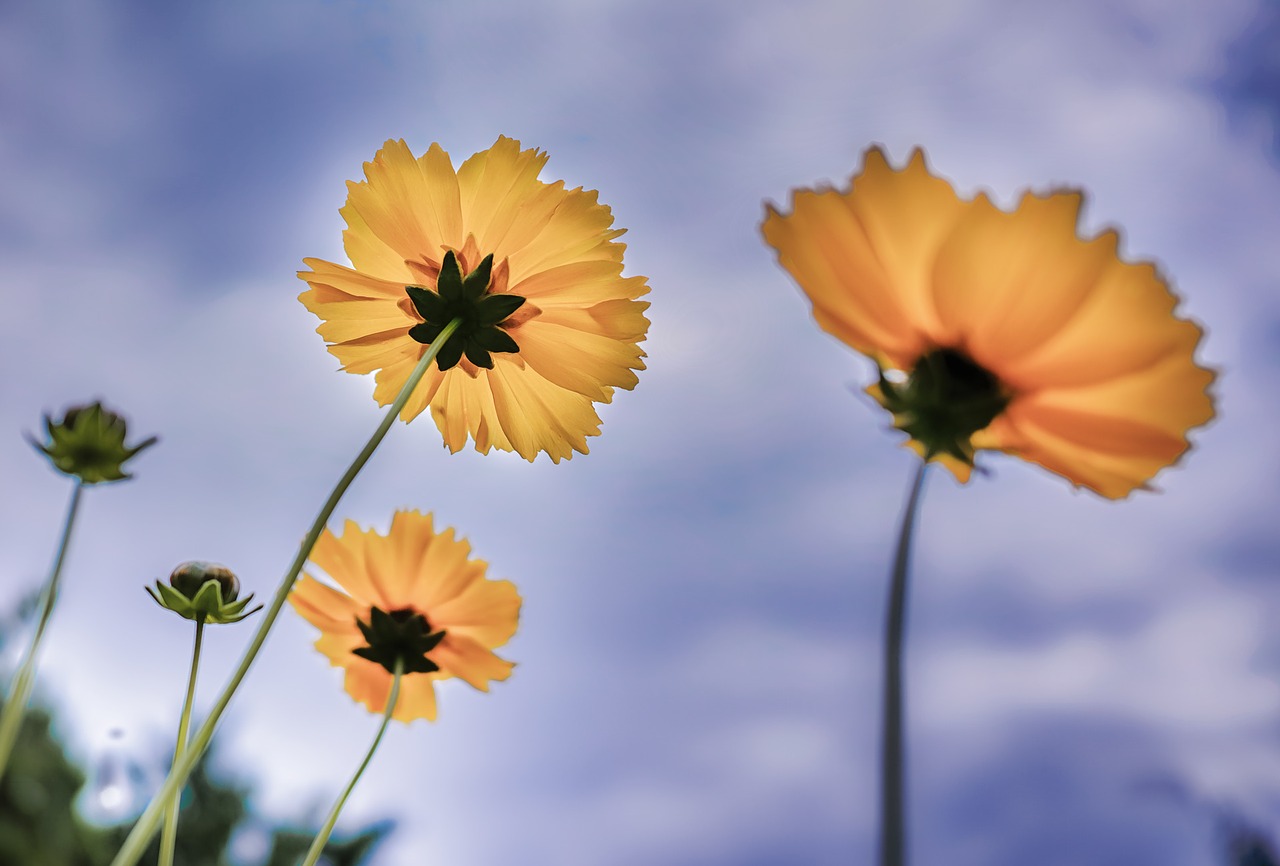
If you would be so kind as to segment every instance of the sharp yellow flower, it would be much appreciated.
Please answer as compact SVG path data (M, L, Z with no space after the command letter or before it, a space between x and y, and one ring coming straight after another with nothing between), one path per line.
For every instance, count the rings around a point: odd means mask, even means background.
M514 665L493 653L516 632L521 599L512 582L486 579L486 562L469 558L470 545L449 530L436 534L430 514L401 510L395 514L386 537L348 521L341 536L324 530L309 559L341 588L334 588L305 573L288 598L296 611L323 633L315 645L334 665L345 669L345 689L372 712L384 713L392 684L395 655L402 655L406 674L393 717L402 721L436 718L435 680L457 677L485 692L490 681L507 679Z
M455 314L466 320L400 412L408 422L429 407L449 449L457 453L470 438L483 454L494 448L515 451L530 461L544 451L555 461L588 451L585 437L599 434L600 421L593 404L610 402L615 388L633 389L645 353L638 347L648 329L645 277L622 277L624 248L609 208L598 203L597 193L537 179L548 155L501 136L490 149L473 155L455 171L447 153L437 143L416 159L404 141L389 141L364 167L366 180L348 183L344 245L353 267L310 258L299 276L311 286L299 298L322 322L317 330L348 373L376 373L375 399L382 406L392 402L432 340Z
M962 482L968 480L975 450L998 450L1024 458L1108 498L1123 498L1176 460L1189 448L1186 433L1215 415L1208 388L1215 375L1194 362L1202 329L1175 315L1177 300L1152 263L1122 261L1114 229L1086 239L1077 235L1083 192L1067 189L1024 195L1014 212L1001 211L984 194L962 201L948 182L931 174L918 148L903 169L892 169L880 148L871 148L848 190L794 190L790 215L769 207L761 230L782 264L809 297L820 327L878 363L882 379L867 391L891 412L917 451L948 466Z

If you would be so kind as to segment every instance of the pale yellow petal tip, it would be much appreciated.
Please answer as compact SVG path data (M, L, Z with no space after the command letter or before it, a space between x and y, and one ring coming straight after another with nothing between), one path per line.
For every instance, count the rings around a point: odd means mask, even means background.
M430 371L399 415L410 422L430 407L449 450L456 453L470 441L481 454L495 448L533 459L544 452L555 462L586 450L581 440L599 433L598 418L588 408L616 388L633 389L641 362L619 363L617 358L636 354L647 333L647 318L639 331L615 324L649 307L636 299L650 291L646 277L622 276L622 244L609 207L599 204L597 194L537 179L548 155L537 148L523 149L519 140L500 134L490 149L473 155L456 171L438 142L416 160L404 139L388 139L365 166L365 180L348 182L348 199L340 210L347 224L343 242L353 265L349 268L310 258L303 260L312 270L297 273L310 287L298 299L322 321L321 333L347 373L376 373L375 401L384 406L393 402L425 348L408 333L424 322L404 291L407 284L433 291L446 252L474 248L476 262L463 262L468 273L488 254L500 265L507 292L529 298L536 288L536 308L550 317L562 311L608 309L608 317L578 316L568 325L581 339L544 339L535 355L532 351L494 352L495 370L473 377L459 367ZM537 316L510 329L534 334L542 326Z
M369 624L374 606L387 613L422 615L430 630L457 631L467 652L427 652L426 657L440 667L433 673L407 674L405 683L423 677L433 680L458 677L485 691L490 680L508 678L512 665L491 652L508 641L517 629L522 600L511 581L488 579L486 562L472 557L470 544L449 527L436 532L432 512L401 510L394 514L387 534L362 529L352 520L345 521L340 535L325 529L312 552L312 560L337 586L324 585L307 574L294 588L289 599L294 610L303 614L302 599L323 593L322 603L334 609L327 614L305 617L322 632L315 648L327 657L331 665L345 669L348 694L376 713L386 708L378 703L390 688L391 675L387 670L346 650L364 644L348 622L340 622L336 612L357 609L356 618ZM397 719L435 718L434 697L427 716L426 688L422 687L416 704L402 687L402 702L394 714Z
M1188 433L1214 417L1213 373L1195 361L1203 329L1177 315L1177 298L1154 264L1121 259L1120 232L1108 227L1087 238L1079 234L1086 192L1070 186L1023 194L1012 212L999 209L984 192L963 200L949 181L931 173L922 147L913 149L902 168L895 168L882 145L869 146L846 191L820 186L792 190L790 214L767 201L761 234L813 304L816 321L826 331L887 369L900 370L907 392L912 382L938 379L938 370L920 371L925 359L958 358L990 384L995 416L968 419L956 401L955 419L928 433L956 445L943 451L1003 451L1040 465L1105 498L1123 498L1136 489L1152 489L1151 480L1160 470L1183 459L1191 448L1170 449L1169 436L1186 443ZM1011 423L1021 401L1039 401L1099 419L1093 426L1053 422L1042 428ZM1109 438L1097 434L1100 429L1159 431L1159 435ZM895 422L921 432L921 416L895 410ZM971 474L964 461L943 459L961 481ZM956 395L963 394L964 383L955 379Z

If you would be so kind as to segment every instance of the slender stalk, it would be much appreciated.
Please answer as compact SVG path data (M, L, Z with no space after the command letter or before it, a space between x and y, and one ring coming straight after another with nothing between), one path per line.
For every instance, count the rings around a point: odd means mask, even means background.
M174 756L175 764L185 749L189 728L199 663L204 625L203 614L195 621L195 632L193 652L188 684L178 727ZM173 866L181 798L181 786L171 799L165 814L158 861L158 866Z
M279 586L237 668L183 754L174 764L164 782L129 834L110 866L135 866L157 830L165 806L184 783L201 755L206 750L223 713L261 648L315 544L342 496L378 446L432 362L461 323L461 318L455 318L442 331L421 358L375 432L336 485L315 519L289 569Z
M357 783L370 762L374 753L381 741L392 717L398 699L403 672L403 660L397 657L391 690L388 698L379 730L360 765L344 790L335 802L324 824L313 841L302 866L315 866L321 855L329 839L341 811Z
M910 551L910 544L928 462L922 460L916 471L902 518L892 571L885 637L882 732L880 858L880 866L906 866L905 814L905 771L903 677L902 657L905 634Z
M81 498L84 483L77 478L66 513L63 530L51 572L42 593L40 616L25 657L13 682L10 693L0 713L0 776L2 778L13 748L34 686L38 653L58 595L60 579Z

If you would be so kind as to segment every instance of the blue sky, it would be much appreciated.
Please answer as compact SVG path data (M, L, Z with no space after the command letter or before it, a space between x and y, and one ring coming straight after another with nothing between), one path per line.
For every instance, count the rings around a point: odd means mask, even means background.
M1013 459L989 458L992 475L963 488L938 473L929 482L919 540L910 637L912 835L921 864L1215 864L1214 808L1229 805L1262 827L1280 827L1280 673L1277 410L1280 369L1280 164L1276 5L1250 2L793 2L226 2L198 10L173 4L15 1L0 6L0 363L6 371L0 402L0 604L11 604L45 574L68 490L20 439L46 411L101 395L162 443L137 460L135 482L90 492L42 670L41 697L58 707L69 747L99 757L116 727L139 760L168 749L186 669L189 633L140 589L188 558L224 561L259 593L270 593L322 498L380 417L367 380L339 373L295 295L303 256L340 260L344 184L387 138L406 138L416 152L438 140L457 162L506 133L551 154L543 178L598 189L627 233L627 272L650 278L649 370L608 408L590 453L562 464L443 451L431 424L398 425L337 513L384 529L395 507L430 508L526 595L522 629L505 653L521 666L489 695L442 687L440 722L393 729L347 811L348 826L392 814L400 823L379 864L769 866L870 862L873 836L879 628L892 531L912 462L857 390L870 378L868 364L821 332L757 233L765 199L784 203L792 186L845 182L873 141L900 161L917 144L964 195L983 190L1008 204L1026 187L1085 186L1087 228L1121 225L1126 256L1158 261L1208 335L1201 360L1220 369L1219 420L1197 433L1190 458L1156 478L1162 493L1109 504ZM304 622L286 613L222 729L225 764L258 782L265 815L322 811L358 760L377 722L346 697ZM210 636L202 694L208 703L251 630L226 628Z

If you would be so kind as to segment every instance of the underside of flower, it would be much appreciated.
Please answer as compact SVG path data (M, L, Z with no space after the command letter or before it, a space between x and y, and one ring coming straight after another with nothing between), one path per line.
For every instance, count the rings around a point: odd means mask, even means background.
M812 302L814 317L823 329L876 363L883 373L866 391L894 414L895 425L912 435L907 446L943 464L962 482L970 478L975 450L1001 451L1037 464L1106 498L1118 499L1150 486L1151 478L1188 452L1188 432L1215 416L1210 388L1216 374L1195 361L1203 329L1177 314L1178 299L1154 263L1122 258L1118 232L1081 233L1082 191L1063 188L1024 194L1012 210L1001 210L985 193L963 199L948 181L931 173L919 148L902 167L892 167L882 149L873 147L845 190L824 187L794 190L789 214L769 205L761 231L783 265Z
M381 406L392 404L430 344L452 320L464 326L451 336L400 412L406 422L428 412L453 453L471 441L482 454L494 449L514 451L530 461L543 452L555 462L588 451L587 439L601 432L596 406L611 402L617 390L632 390L644 365L641 347L648 327L645 277L623 275L623 229L614 228L612 212L593 191L538 179L547 155L501 136L492 148L473 155L456 168L439 144L416 158L404 141L388 141L365 167L365 179L348 185L343 242L351 266L310 258L300 276L310 287L299 299L322 321L317 329L347 373L377 375L373 397Z
M946 453L968 465L973 465L974 448L970 437L988 426L1009 404L1011 396L996 376L975 362L959 349L938 347L921 356L905 380L896 384L880 369L880 392L883 404L894 416L895 425L922 445L927 459Z
M433 632L426 617L411 608L404 608L387 612L375 606L370 611L368 624L356 618L356 623L369 645L352 649L354 654L379 664L393 674L399 661L403 673L428 673L440 670L440 666L426 656L447 636L444 630Z
M486 255L476 268L464 276L454 251L445 254L437 280L436 291L417 286L406 286L406 292L424 322L409 329L408 334L418 343L431 344L454 318L462 320L459 328L437 354L438 369L445 371L457 365L464 353L469 361L479 367L492 370L494 363L490 353L517 353L520 347L501 324L525 304L525 297L492 291L493 254Z

